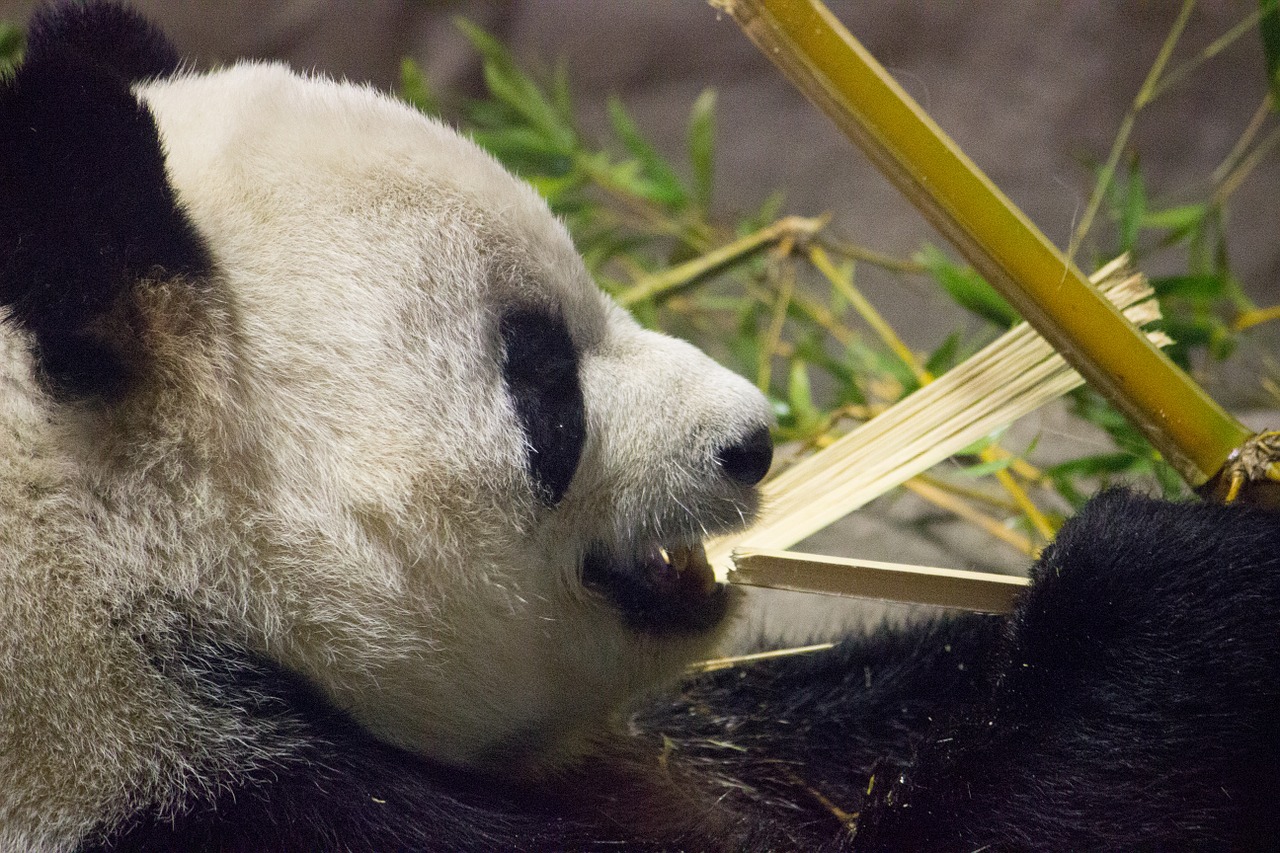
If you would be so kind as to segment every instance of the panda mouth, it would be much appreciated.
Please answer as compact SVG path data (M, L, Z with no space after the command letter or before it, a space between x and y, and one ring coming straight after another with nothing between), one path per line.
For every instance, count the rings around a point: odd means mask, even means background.
M600 544L591 546L582 561L583 585L607 598L621 614L625 623L638 632L657 635L700 633L714 628L727 613L728 595L724 587L717 583L701 543L666 547L654 542L628 554L616 554Z

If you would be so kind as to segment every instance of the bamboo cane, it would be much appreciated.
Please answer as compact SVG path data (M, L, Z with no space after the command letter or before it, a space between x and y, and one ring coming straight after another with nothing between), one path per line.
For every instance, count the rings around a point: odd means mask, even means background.
M1091 385L1124 412L1192 487L1203 487L1219 477L1229 459L1241 457L1253 433L1230 416L1093 288L1082 274L961 151L818 0L711 0L711 4L727 12L770 59L847 134L956 248ZM1240 492L1238 470L1227 477Z

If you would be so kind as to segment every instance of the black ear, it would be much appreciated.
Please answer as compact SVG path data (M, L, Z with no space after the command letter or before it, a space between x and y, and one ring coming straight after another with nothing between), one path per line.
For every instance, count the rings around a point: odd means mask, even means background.
M185 277L198 282L212 266L202 240L179 206L167 178L159 134L150 112L136 100L130 87L139 80L173 73L178 67L177 53L161 33L135 13L114 4L57 5L36 15L29 28L25 62L0 87L0 305L8 309L9 319L32 333L39 367L54 390L74 395L119 396L143 367L143 324L136 295L145 282Z

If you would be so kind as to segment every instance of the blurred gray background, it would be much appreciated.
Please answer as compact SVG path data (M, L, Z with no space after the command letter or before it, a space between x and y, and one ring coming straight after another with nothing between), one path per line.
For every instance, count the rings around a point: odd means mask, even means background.
M417 59L437 92L481 93L478 58L451 22L458 14L479 23L510 45L519 58L548 69L564 58L586 131L606 138L605 97L617 93L658 147L682 163L688 107L705 86L718 89L717 207L724 213L753 208L775 189L786 190L786 212L808 215L831 212L835 232L861 245L903 257L937 236L840 134L775 72L730 20L701 0L525 0L521 2L370 0L137 0L136 5L161 24L198 68L246 57L285 60L296 67L387 88L397 86L401 57ZM1093 185L1088 164L1103 161L1121 121L1179 9L1175 0L830 0L829 6L1007 194L1060 246L1065 246ZM1226 156L1264 96L1264 63L1255 30L1201 68L1184 84L1143 111L1133 137L1155 205L1202 199L1210 172ZM910 562L1017 570L1026 559L903 496L877 502L861 514L807 544L815 550ZM1232 200L1229 227L1234 269L1253 298L1264 305L1280 302L1280 156L1273 153ZM958 308L923 281L904 283L864 267L859 283L911 346L930 349L962 321ZM1179 65L1258 7L1255 0L1199 2L1173 64ZM1017 428L1057 454L1110 450L1104 440L1082 433L1053 408ZM1238 410L1271 405L1241 382L1210 376L1215 395ZM1276 350L1277 331L1266 329L1261 347L1241 358L1243 375L1257 375L1260 361ZM28 0L0 0L0 19L21 23L36 4ZM1150 275L1177 271L1175 258L1147 270Z

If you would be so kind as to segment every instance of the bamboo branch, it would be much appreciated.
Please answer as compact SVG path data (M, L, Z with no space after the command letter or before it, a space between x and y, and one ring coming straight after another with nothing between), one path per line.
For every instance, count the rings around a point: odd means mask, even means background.
M734 18L759 48L811 99L824 110L980 273L1044 336L1091 385L1125 413L1188 483L1199 488L1212 478L1252 434L1212 400L1089 285L1081 272L998 190L868 53L817 0L710 0Z
M713 250L692 260L643 279L616 298L625 307L647 299L668 295L688 287L702 278L777 242L802 240L814 236L826 223L826 218L806 218L791 216L780 220L754 233Z
M1241 331L1263 323L1280 320L1280 304L1266 308L1256 309L1243 312L1234 319L1231 326L1234 331Z

